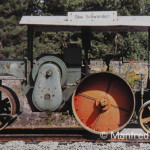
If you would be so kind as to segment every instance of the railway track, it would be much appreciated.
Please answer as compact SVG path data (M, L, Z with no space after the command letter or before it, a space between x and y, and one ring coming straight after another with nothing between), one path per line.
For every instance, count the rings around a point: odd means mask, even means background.
M36 129L15 129L17 130L7 129L5 130L0 133L0 143L4 143L10 141L22 141L30 143L35 143L45 141L50 141L69 142L84 142L103 143L117 142L136 143L146 143L150 142L150 138L140 138L136 135L129 136L125 137L121 136L118 136L114 134L111 138L111 136L107 137L106 136L106 134L104 139L104 135L95 135L85 130L80 128L80 129L75 128L69 129L65 128L61 129L60 128L56 128L52 130ZM126 129L129 130L130 133L130 129Z

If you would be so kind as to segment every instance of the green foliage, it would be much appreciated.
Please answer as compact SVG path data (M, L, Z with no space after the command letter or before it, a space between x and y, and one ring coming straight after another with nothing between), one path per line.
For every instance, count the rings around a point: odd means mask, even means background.
M73 0L75 1L69 0L54 0L48 1L50 0L44 0L43 3L40 3L40 1L33 0L31 5L33 6L34 3L34 7L31 8L35 10L35 12L39 12L36 10L42 10L42 15L66 15L68 11L107 11L114 10L118 11L118 14L121 15L135 15L140 14L141 10L141 9L143 6L143 2L139 0L100 0Z
M140 76L136 74L136 72L135 71L131 69L131 70L127 79L127 81L130 85L132 88L136 88L139 87ZM127 73L127 70L126 71Z
M133 57L136 60L147 60L148 58L147 51L147 47L148 43L147 42L148 37L148 33L139 33L141 32L135 33L130 33L130 32L126 35L128 35L126 39L125 37L124 48L123 46L124 50L125 52L126 50L126 55L130 61Z
M41 55L44 54L61 54L63 49L67 47L68 47L69 44L74 42L75 40L78 43L80 43L80 40L74 38L75 34L74 34L70 32L48 32L46 33L42 33L40 37L35 38L34 43L34 58L36 58Z
M23 1L17 0L9 0L5 1L0 1L0 23L1 21L0 28L0 46L1 44L0 51L1 51L0 56L1 60L3 58L21 58L23 55L23 53L26 48L27 43L26 45L27 40L26 35L26 27L22 26L19 26L19 22L22 15L26 14L28 4L26 0L21 0Z
M142 9L141 10L143 15L150 15L150 1L148 0L141 0L142 4Z
M118 15L150 15L150 2L146 0L84 0L73 0L75 1L67 0L20 0L1 0L0 3L0 52L0 58L21 58L25 54L27 43L26 30L27 30L25 26L19 26L19 22L22 16L25 15L67 15L67 11L105 11L116 10L118 13ZM135 60L147 60L147 33L115 33L111 32L103 33L93 32L92 34L91 47L89 55L92 58L99 58L118 56L114 59L118 60L119 55L122 53L126 58L130 60L134 57ZM75 43L81 47L81 34L78 32L50 32L46 33L39 33L35 34L34 47L34 56L35 58L44 53L48 54L49 53L58 54L62 53L63 48L67 47L71 43Z
M92 58L100 58L107 57L108 55L112 57L116 55L119 56L114 59L118 60L118 58L121 54L122 52L126 59L131 59L134 57L135 60L146 60L147 58L147 34L145 33L115 33L109 32L107 33L93 33L92 37L90 54L88 55ZM45 0L41 5L37 4L39 10L40 7L41 13L43 15L67 15L68 10L69 11L101 11L116 10L118 13L118 15L142 15L142 9L147 3L144 5L143 1L137 0L111 0L111 4L109 0L100 0L102 1L97 0L93 1L94 0L82 0L80 1L76 0L72 1L68 0ZM80 47L81 45L81 37L80 35L75 33L71 35L73 33L64 33L65 37L64 37L60 36L61 33L57 33L56 37L52 33L48 33L48 37L47 35L46 37L44 32L44 34L47 42L51 43L51 47L48 46L45 46L50 49L48 50L47 48L46 52L60 53L63 48L63 46L62 41L66 43L67 46L69 42L76 42ZM50 36L50 34L54 36L55 37ZM67 37L68 35L69 39L69 41ZM76 39L78 40L73 40Z

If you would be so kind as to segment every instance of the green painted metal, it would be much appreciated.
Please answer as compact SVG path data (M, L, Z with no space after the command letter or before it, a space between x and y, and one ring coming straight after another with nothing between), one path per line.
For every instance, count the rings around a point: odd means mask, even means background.
M33 83L31 83L31 77L30 79L31 69L31 63L26 57L24 61L25 61L25 71L26 81L22 82L22 85L24 93L27 94L31 88L32 85L33 87Z
M30 61L26 58L23 60L0 60L0 76L3 76L3 79L6 79L7 81L8 77L6 76L15 76L18 81L19 79L22 83L23 90L26 95L28 91L29 91L31 87L30 78L31 69L31 65ZM11 80L11 78L8 79Z
M77 68L70 67L72 68L68 68L68 73L67 84L70 85L77 85L78 82L81 78L81 67L75 67Z
M64 89L63 94L63 98L64 102L66 102L70 100L71 100L72 96L73 93L76 87L75 85L71 85L69 86L68 86Z
M32 77L35 82L37 75L39 71L40 66L46 63L52 63L56 64L59 68L61 73L61 83L62 87L66 82L67 78L67 68L65 64L62 60L57 57L53 56L45 56L41 58L35 63L37 64L34 64L32 71Z
M33 92L32 96L32 100L35 106L41 111L54 111L58 109L61 104L63 100L62 90L61 85L60 78L61 80L60 71L59 69L55 64L47 63L40 66L37 76Z
M0 74L1 76L12 75L16 77L21 80L26 80L26 75L25 66L26 64L24 60L16 61L18 60L1 60L0 63Z

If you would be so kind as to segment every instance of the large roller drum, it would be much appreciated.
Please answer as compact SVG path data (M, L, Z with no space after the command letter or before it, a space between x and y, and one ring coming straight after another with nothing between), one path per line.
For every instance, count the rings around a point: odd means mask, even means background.
M73 112L78 122L87 130L95 134L99 134L103 132L105 132L108 134L119 131L125 127L129 122L133 115L135 107L135 101L134 96L130 87L125 80L118 76L112 73L106 72L100 72L102 73L98 73L90 75L81 81L79 85L77 87L73 94L72 104Z

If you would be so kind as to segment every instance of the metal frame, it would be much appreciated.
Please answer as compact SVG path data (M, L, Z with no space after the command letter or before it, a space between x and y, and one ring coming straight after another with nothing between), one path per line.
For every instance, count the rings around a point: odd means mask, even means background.
M85 19L81 20L72 20L73 17L71 15L73 14L75 17L74 13L76 14L80 14L81 13L84 17L83 13L87 14L92 13L98 13L100 12L68 12L68 16L23 16L20 22L21 25L27 25L28 27L28 52L27 56L29 61L31 62L31 69L33 66L33 36L34 32L38 32L59 31L81 31L82 35L82 40L83 48L85 51L85 62L88 62L88 51L90 47L90 38L89 36L90 32L95 31L105 32L108 31L129 32L139 32L143 31L144 32L148 32L148 75L147 88L150 89L150 16L116 16L117 13L115 11L111 11L107 14L109 14L113 13L114 17L114 19L111 18L109 22L109 20L104 22L96 20L94 21L95 20L86 21ZM88 45L84 44L85 42L86 44L88 40ZM104 13L105 15L105 12L101 12Z
M27 47L28 45L27 51L28 49L27 53L27 57L28 59L31 63L31 68L33 68L33 33L34 35L33 27L32 26L28 26L27 37L28 35L28 40Z

